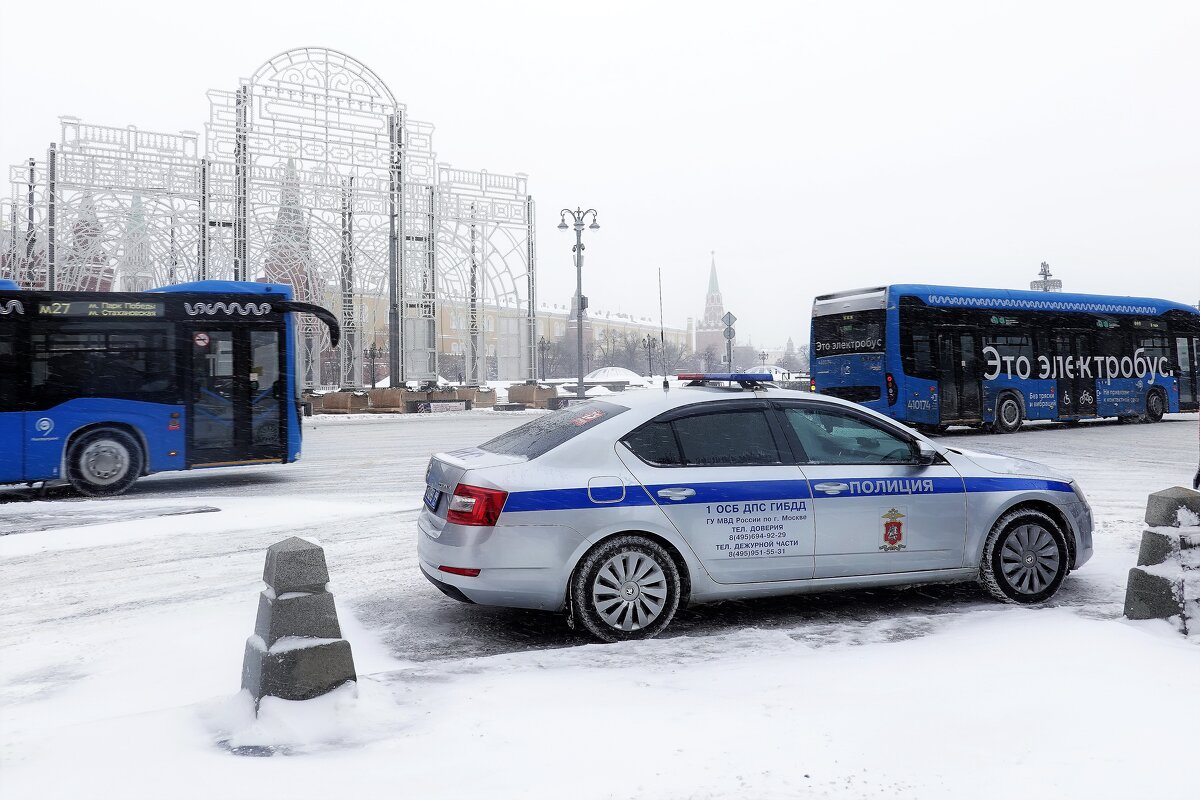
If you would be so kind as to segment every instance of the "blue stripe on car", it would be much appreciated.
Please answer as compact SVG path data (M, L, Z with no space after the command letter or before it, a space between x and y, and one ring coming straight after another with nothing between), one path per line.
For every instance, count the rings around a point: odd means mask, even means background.
M680 500L664 501L664 505L677 505L754 500L806 499L812 497L806 480L782 480L778 481L744 481L701 483L672 483L642 487L630 485L623 499L615 502L594 502L586 488L552 489L509 493L503 512L521 512L613 507L645 506L655 504L652 495L666 488L688 488L696 492L693 496ZM835 495L819 493L818 499L827 500L876 496L954 493L964 491L976 493L990 492L1041 491L1073 492L1070 484L1062 481L1024 478L973 478L899 479L859 478L822 478L813 480L819 483L870 484L879 491L846 491ZM907 490L913 482L933 484L931 489L918 491Z

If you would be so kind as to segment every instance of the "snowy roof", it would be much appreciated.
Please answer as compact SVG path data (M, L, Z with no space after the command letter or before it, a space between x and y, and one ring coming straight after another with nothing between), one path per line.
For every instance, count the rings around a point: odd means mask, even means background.
M641 384L645 381L642 376L626 368L608 366L595 369L584 377L584 383L592 382L599 383L625 382Z

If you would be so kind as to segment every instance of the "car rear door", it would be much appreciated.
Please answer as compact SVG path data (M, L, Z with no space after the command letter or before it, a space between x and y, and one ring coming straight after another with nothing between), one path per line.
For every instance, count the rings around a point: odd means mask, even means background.
M783 401L777 404L794 449L804 454L799 468L809 481L815 518L815 577L841 577L955 568L962 567L965 553L966 501L964 481L956 470L943 461L925 467L916 463L913 439L902 430L851 408L815 401Z
M673 410L635 429L616 445L617 454L699 558L709 575L720 584L805 579L813 577L814 532L808 487L795 465L789 446L768 404L760 399L708 402Z

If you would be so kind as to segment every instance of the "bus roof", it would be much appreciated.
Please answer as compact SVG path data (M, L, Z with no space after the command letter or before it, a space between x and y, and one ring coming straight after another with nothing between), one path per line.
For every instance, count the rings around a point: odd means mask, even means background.
M292 299L292 286L283 284L238 281L206 280L171 285L147 290L151 293L200 293L223 294L278 295L285 299ZM13 281L0 278L0 291L21 291L20 285Z
M292 299L292 289L289 285L268 283L237 281L211 280L204 280L170 285L149 290L154 293L201 293L234 294L280 295L287 299Z
M1156 316L1174 310L1196 315L1200 313L1195 307L1164 299L1054 292L915 284L897 284L889 286L835 293L818 296L814 303L814 313L841 311L835 306L858 306L883 308L881 301L885 291L890 305L900 296L913 296L930 306L993 310L1086 312L1102 314ZM841 299L842 303L832 302Z

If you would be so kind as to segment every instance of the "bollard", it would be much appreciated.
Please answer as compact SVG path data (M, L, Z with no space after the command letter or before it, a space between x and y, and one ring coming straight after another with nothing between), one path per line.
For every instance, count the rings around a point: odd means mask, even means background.
M342 638L333 597L326 589L329 576L322 547L296 537L292 537L268 547L263 578L268 587L260 594L254 635L247 640L242 673L242 688L251 692L256 705L265 695L293 700L305 700L322 695L356 677L350 644Z
M1144 521L1151 527L1143 532L1137 565L1129 571L1124 616L1133 620L1179 618L1182 633L1188 634L1189 620L1200 619L1200 528L1180 526L1189 513L1200 517L1200 493L1181 487L1175 487L1149 495Z

